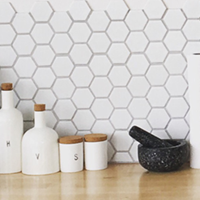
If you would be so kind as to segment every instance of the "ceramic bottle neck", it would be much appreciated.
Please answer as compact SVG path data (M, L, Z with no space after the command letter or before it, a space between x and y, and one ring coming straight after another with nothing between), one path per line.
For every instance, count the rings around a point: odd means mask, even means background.
M34 118L35 126L34 124L35 128L37 128L46 127L45 112L43 111L35 111L34 114Z
M11 90L9 91L2 91L2 109L7 109L14 108L13 93L13 91Z

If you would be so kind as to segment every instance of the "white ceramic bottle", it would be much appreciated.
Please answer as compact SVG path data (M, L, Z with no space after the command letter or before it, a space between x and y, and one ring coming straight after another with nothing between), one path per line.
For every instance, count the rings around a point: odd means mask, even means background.
M23 132L23 118L21 112L14 108L12 83L4 83L1 85L2 103L2 107L0 111L0 174L13 173L20 172L21 170L21 144Z
M36 104L34 108L35 112L34 113L35 123L34 127L26 132L23 137L22 142L22 173L29 175L41 175L54 173L59 171L59 155L58 140L58 136L56 132L52 129L46 126L45 119L45 104Z

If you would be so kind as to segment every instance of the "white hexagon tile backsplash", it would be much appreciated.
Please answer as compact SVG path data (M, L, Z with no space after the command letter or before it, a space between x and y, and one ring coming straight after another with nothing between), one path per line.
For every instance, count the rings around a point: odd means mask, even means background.
M198 52L200 48L200 0L132 0L86 1L70 0L50 1L35 2L29 12L19 12L20 6L14 0L10 2L0 2L0 82L13 82L15 93L14 99L16 107L23 112L25 131L33 126L33 103L46 103L47 109L47 124L56 130L60 136L77 134L82 135L89 133L106 133L108 137L109 160L113 162L138 162L137 153L138 143L128 136L128 131L133 125L137 125L162 138L188 138L189 130L189 112L186 56L194 52Z

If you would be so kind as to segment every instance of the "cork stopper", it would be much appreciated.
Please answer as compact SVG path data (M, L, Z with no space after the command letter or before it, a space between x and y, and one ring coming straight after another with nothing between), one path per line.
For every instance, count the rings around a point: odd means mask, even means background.
M96 142L103 141L107 140L107 135L105 134L88 134L84 136L85 141L88 142Z
M1 90L8 91L13 89L12 83L2 83L1 86Z
M45 104L35 104L34 107L34 111L45 111Z
M64 144L73 144L83 142L83 138L80 136L75 135L73 136L67 136L59 138L59 143Z

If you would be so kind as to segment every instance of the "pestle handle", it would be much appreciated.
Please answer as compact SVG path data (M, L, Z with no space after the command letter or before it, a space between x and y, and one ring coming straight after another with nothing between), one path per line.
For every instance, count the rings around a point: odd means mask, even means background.
M143 146L151 148L156 148L169 147L173 146L171 144L159 138L144 130L139 127L135 126L133 126L129 132L129 135L143 145Z

